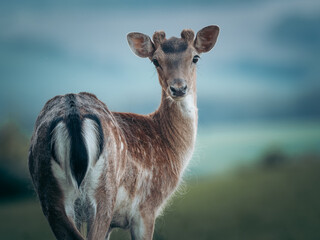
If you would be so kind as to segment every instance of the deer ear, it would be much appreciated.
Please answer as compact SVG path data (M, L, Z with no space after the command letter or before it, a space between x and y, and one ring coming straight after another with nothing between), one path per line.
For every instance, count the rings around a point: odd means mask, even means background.
M144 34L135 32L134 32L127 34L127 39L130 47L133 52L138 56L143 58L152 56L155 50L154 49L154 45L151 40L150 37Z
M210 25L212 26L208 26L202 29L197 33L196 38L194 42L194 46L195 48L198 52L199 53L207 52L211 50L215 44L219 33L219 27L214 25Z

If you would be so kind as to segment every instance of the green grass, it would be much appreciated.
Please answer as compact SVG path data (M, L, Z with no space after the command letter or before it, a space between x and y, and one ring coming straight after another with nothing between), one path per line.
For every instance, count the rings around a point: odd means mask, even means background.
M223 240L307 240L320 239L320 163L316 161L301 161L268 168L249 168L240 170L236 172L211 178L201 179L188 183L184 189L184 193L176 196L164 213L157 221L154 239L159 240L167 239L202 240L208 239ZM46 221L41 212L39 204L32 200L0 204L0 233L1 239L14 240L25 239L54 239ZM120 230L112 234L111 240L128 239L128 234Z
M308 166L304 164L285 166L275 169L261 170L247 170L232 176L202 181L190 185L188 194L176 200L163 219L158 220L162 226L157 228L157 233L164 239L220 239L224 240L249 239L259 240L270 239L274 240L293 239L320 239L320 189L318 185L320 183L319 164Z
M12 240L29 240L42 239L53 240L55 239L44 216L42 214L39 203L32 199L23 201L11 202L2 203L0 209L0 233L1 239Z

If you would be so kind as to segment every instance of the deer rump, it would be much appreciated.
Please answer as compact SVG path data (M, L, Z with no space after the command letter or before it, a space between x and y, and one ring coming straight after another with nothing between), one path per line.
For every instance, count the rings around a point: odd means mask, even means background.
M97 212L96 190L99 186L100 177L105 169L107 163L102 155L104 143L104 135L100 120L95 114L80 114L74 94L71 94L63 98L64 113L53 119L49 119L53 112L48 111L43 114L42 119L48 119L45 124L36 126L37 131L32 140L35 144L31 145L29 156L29 167L33 182L40 199L43 211L48 220L53 231L58 239L82 239L89 234ZM39 151L36 149L47 149L47 151ZM70 236L66 235L72 233Z
M94 115L84 115L82 119L76 107L72 108L70 113L66 114L65 119L61 118L55 119L52 123L50 128L51 142L51 154L54 160L59 166L63 166L66 175L70 175L69 178L72 182L76 181L77 187L79 188L87 173L89 161L98 161L103 149L103 132L99 118Z

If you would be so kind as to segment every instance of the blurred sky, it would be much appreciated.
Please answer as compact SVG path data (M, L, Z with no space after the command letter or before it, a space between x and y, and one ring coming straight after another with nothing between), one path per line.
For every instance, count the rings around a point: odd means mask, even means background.
M294 119L320 119L320 1L316 0L256 0L238 1L234 0L194 1L189 0L173 1L86 1L46 1L42 0L24 1L0 1L0 123L9 117L18 118L25 126L31 129L37 115L47 100L58 94L86 91L96 94L111 110L147 113L155 110L160 101L160 89L155 69L148 59L139 58L132 53L127 43L126 34L133 31L141 32L151 36L155 30L164 30L168 36L180 36L181 29L190 28L196 32L205 26L215 24L219 26L221 30L216 46L211 52L204 54L199 62L198 77L198 101L201 126L213 122Z

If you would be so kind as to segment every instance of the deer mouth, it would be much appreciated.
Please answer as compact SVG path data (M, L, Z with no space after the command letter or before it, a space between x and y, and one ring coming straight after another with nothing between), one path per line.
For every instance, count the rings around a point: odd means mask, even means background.
M171 95L173 94L168 94L171 99L175 101L182 101L184 99L186 99L184 98L188 95L187 94L186 92L185 94L181 96Z

